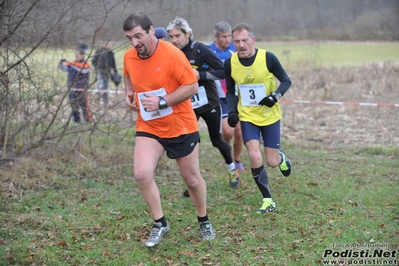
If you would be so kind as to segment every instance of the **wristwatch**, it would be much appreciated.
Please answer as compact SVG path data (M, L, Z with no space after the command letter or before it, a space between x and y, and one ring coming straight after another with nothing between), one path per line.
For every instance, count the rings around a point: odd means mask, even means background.
M162 110L167 108L168 106L168 105L164 98L160 96L159 97L159 109Z

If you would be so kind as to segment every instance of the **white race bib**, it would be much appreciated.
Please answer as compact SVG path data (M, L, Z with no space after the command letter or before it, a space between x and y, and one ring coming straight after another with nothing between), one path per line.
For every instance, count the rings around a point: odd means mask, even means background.
M220 80L216 80L214 81L218 92L219 98L225 98L226 96L222 87Z
M195 109L205 105L208 104L208 100L205 88L203 87L205 86L200 86L198 90L198 93L194 95L191 97L191 101L193 109Z
M145 111L143 106L141 103L141 99L147 97L143 94L145 94L153 96L165 96L166 92L164 88L163 88L156 90L143 93L138 93L139 102L140 108L140 114L142 118L146 121L155 119L166 116L173 113L173 111L172 107L168 106L166 109L153 111Z
M241 104L244 106L258 106L259 102L265 97L266 97L266 88L264 84L243 84L238 87L240 92L241 98Z

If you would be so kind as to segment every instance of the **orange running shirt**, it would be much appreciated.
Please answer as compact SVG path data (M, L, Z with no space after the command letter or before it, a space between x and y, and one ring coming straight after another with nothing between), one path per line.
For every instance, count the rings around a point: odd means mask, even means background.
M160 40L156 49L151 57L144 59L139 58L135 48L129 49L124 55L124 75L129 77L134 90L137 107L138 107L138 93L152 91L164 88L167 94L172 92L182 85L187 85L198 81L189 62L183 52L168 42ZM140 114L137 116L136 127L136 132L146 132L157 136L161 138L172 138L198 131L198 125L196 117L191 104L191 99L190 98L178 104L172 106L173 113L153 120L144 121Z

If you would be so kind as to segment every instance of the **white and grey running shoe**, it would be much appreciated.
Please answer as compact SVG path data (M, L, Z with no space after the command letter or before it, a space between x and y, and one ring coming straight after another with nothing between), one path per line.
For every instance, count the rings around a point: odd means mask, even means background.
M216 238L216 234L214 232L211 224L210 221L205 221L207 222L199 222L200 232L202 240L211 240Z
M149 247L153 247L159 244L162 240L164 235L165 235L170 231L170 227L168 221L166 227L162 227L162 223L158 222L159 223L155 223L154 221L150 236L145 243L145 246Z

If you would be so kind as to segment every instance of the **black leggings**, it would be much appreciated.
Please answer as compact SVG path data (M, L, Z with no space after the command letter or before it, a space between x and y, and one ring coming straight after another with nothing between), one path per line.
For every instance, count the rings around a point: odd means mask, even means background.
M223 139L221 134L222 124L221 108L219 104L218 106L213 109L204 112L200 114L196 114L197 122L201 116L206 123L208 130L209 135L211 142L214 147L218 148L224 159L227 165L233 162L231 153L230 148L227 142Z

